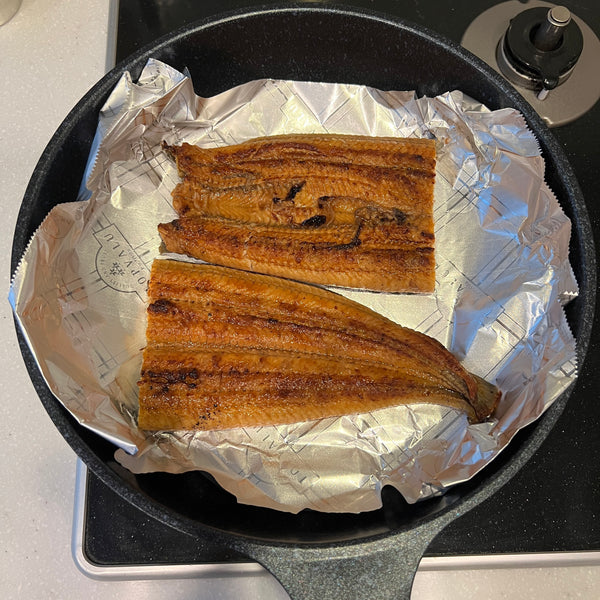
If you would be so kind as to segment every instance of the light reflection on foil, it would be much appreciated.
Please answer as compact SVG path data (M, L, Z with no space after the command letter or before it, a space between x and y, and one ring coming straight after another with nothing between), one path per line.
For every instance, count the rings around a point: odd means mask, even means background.
M434 98L416 98L412 92L385 92L360 86L266 80L251 82L209 99L195 97L190 77L151 59L136 84L125 73L101 112L79 202L56 206L36 233L13 279L9 300L51 390L81 423L119 446L115 457L132 472L205 470L242 502L293 512L307 508L336 512L358 512L379 508L381 487L393 484L410 503L434 495L474 475L501 451L519 429L536 419L576 378L575 344L561 307L578 292L568 257L570 223L544 181L544 165L537 142L519 113L509 108L492 112L456 90ZM433 137L439 142L434 211L436 234L436 292L426 297L337 290L406 326L426 333L446 345L469 370L497 384L504 394L496 415L487 423L468 425L463 414L441 407L417 405L292 425L211 432L143 432L136 429L137 382L145 338L146 285L151 263L159 253L158 223L173 219L170 192L178 181L176 169L159 144L188 142L208 146L230 144L261 135L320 131L388 136Z

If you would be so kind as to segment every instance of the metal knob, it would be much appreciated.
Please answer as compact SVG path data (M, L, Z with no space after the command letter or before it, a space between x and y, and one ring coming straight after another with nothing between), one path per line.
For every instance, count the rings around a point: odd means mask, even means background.
M600 41L592 29L577 15L560 6L552 7L546 0L500 1L481 13L469 26L462 37L463 46L481 58L506 77L532 105L551 127L567 124L591 109L600 98L600 79L598 75L598 64L600 57ZM538 7L539 13L527 14L527 7ZM554 47L551 51L539 48ZM557 80L556 88L549 87Z
M502 73L514 84L529 89L535 90L539 100L544 100L549 92L566 81L571 74L583 48L583 38L580 28L572 19L568 8L556 6L549 9L541 7L525 10L511 19L509 26L497 47L497 62Z
M539 50L544 51L556 50L562 41L564 29L571 21L571 13L566 7L560 6L554 6L547 12L546 19L538 28L534 35L533 42L534 46Z

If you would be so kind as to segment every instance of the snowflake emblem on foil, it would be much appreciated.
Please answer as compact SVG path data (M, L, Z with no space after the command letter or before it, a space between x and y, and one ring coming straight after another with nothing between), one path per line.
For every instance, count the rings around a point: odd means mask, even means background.
M109 273L113 276L122 276L126 273L118 262L113 262L113 263L109 271Z

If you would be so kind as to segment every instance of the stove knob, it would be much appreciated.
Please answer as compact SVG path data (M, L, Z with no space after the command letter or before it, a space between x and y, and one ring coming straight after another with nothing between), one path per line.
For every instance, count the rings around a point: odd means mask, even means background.
M545 21L542 22L533 33L533 44L538 50L545 51L555 50L561 43L565 27L571 22L571 13L566 7L556 6L548 10Z
M567 80L583 50L583 35L577 23L573 20L567 8L560 6L555 6L549 9L543 7L526 10L511 19L509 26L497 47L496 56L500 71L514 84L537 91L537 99L544 100L550 91Z

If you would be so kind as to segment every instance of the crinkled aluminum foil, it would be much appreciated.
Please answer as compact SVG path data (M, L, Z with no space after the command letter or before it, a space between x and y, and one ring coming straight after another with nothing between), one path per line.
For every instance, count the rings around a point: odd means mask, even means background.
M242 502L293 512L306 508L336 512L359 512L379 508L381 487L393 484L410 503L445 491L449 486L469 478L491 461L520 429L537 418L576 378L575 345L562 306L578 292L568 257L570 224L544 180L544 162L537 142L519 112L507 109L492 112L455 90L435 98L417 98L413 92L384 92L362 86L265 80L251 82L208 99L196 97L190 77L151 59L136 84L126 72L103 108L79 201L55 206L33 238L12 281L10 300L41 370L54 394L82 424L116 443L116 458L132 472L205 470ZM425 297L338 290L403 324L437 338L473 372L498 385L504 394L494 420L470 426L463 415L446 408L418 405L293 425L210 432L145 433L136 428L137 385L145 336L146 286L152 261L159 253L158 223L174 218L170 193L178 180L176 169L159 145L164 140L173 145L184 141L205 146L229 144L270 133L322 132L434 138L439 147L435 192L436 292Z

